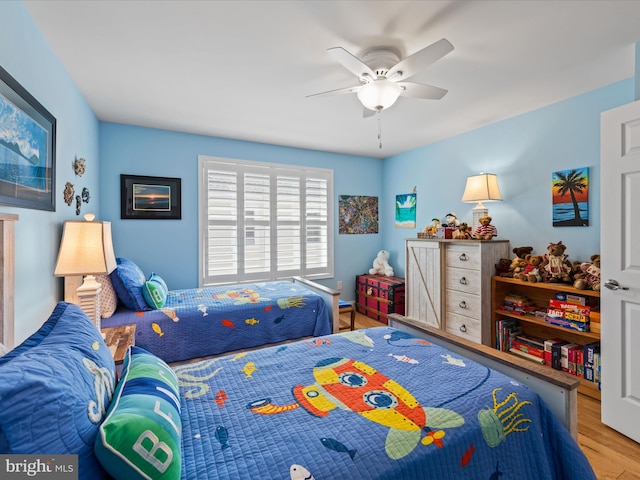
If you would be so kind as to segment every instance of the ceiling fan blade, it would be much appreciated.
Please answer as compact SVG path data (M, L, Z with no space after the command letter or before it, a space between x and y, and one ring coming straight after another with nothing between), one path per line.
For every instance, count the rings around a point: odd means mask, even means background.
M358 86L342 88L323 92L307 95L306 98L322 96L338 95L341 94L356 93L362 87L359 84Z
M427 99L439 100L449 91L442 88L424 84L420 84L412 82L397 82L397 84L401 86L403 90L401 94L403 96Z
M455 47L446 39L444 38L424 48L404 59L389 70L387 77L388 79L401 72L401 79L407 79L414 75L452 51Z
M372 69L342 47L334 47L327 50L327 51L333 58L358 77L364 77L369 76L374 80L376 76Z

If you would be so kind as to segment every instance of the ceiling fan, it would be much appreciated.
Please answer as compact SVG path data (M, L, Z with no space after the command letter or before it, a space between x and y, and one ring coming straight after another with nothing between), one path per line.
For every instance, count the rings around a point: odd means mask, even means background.
M363 116L368 117L392 106L400 96L428 99L440 99L447 93L446 89L424 84L405 81L452 51L454 47L449 41L444 38L401 60L397 51L390 47L375 47L366 51L358 58L341 47L334 47L327 50L330 55L347 69L359 78L360 85L308 95L310 97L351 93L356 93L358 98L365 108Z

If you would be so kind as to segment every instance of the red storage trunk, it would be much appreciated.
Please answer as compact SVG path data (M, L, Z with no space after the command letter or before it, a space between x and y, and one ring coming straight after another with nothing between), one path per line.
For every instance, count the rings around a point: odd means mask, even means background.
M386 324L388 323L387 316L391 313L405 314L405 283L404 278L379 275L367 275L358 275L356 278L356 310L361 313Z

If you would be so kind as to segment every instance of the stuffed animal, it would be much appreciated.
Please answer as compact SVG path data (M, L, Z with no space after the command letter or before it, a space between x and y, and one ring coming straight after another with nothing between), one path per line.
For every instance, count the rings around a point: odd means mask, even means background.
M369 269L369 274L375 274L389 276L393 276L394 274L393 268L388 264L389 253L384 250L380 250L377 255L373 262L373 268Z
M443 223L442 226L449 227L456 227L460 225L460 221L457 218L456 214L452 212L447 214Z
M455 239L470 239L471 237L471 229L468 225L467 223L462 222L452 233L452 238Z
M551 243L547 248L547 253L543 255L544 260L542 265L543 275L543 281L546 282L557 283L555 282L571 283L571 275L572 266L568 259L568 255L564 253L566 249L566 247L561 241L557 243Z
M507 258L501 258L495 265L496 271L495 275L502 277L512 277L514 273L510 272L510 268L511 260Z
M480 225L476 228L473 234L473 237L480 240L491 240L495 236L497 236L497 230L495 226L491 225L492 217L487 215L479 218Z
M526 267L526 261L525 259L526 255L532 253L534 247L528 246L523 246L519 247L514 247L511 251L515 254L515 258L511 261L510 270L513 276L514 273L518 273Z
M535 283L536 282L542 282L542 277L540 271L540 266L543 262L543 256L537 255L527 254L525 258L527 265L521 273L514 275L514 278L517 278L521 280Z
M586 289L590 289L596 291L600 291L600 280L601 276L600 267L600 254L595 254L590 257L591 261L589 262L583 262L580 267L581 272L576 274L574 277L574 287L581 290Z

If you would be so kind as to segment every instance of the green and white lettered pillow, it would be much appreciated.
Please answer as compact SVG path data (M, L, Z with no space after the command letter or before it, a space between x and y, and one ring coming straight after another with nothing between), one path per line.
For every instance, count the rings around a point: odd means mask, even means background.
M138 479L179 480L181 472L181 430L180 405L178 381L173 371L165 362L139 347L131 346L125 358L121 380L118 384L106 418L101 426L95 442L95 453L101 463L111 476L119 480Z

